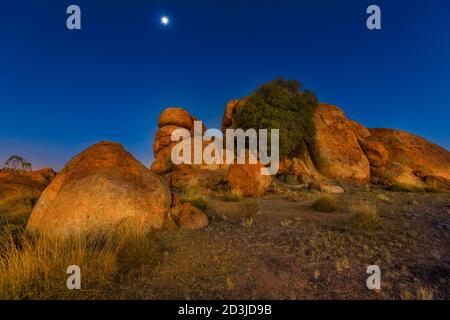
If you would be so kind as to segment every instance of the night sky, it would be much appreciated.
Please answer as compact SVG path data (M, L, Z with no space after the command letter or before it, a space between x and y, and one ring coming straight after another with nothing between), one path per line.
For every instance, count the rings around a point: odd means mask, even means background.
M259 85L280 76L297 79L317 94L319 100L342 107L349 117L369 127L391 127L416 133L448 149L450 145L450 0L391 0L387 1L283 0L194 0L163 1L65 0L0 0L0 161L12 154L22 155L38 167L51 166L58 170L73 156L100 139L121 142L137 158L148 166L153 158L152 145L159 113L167 106L182 106L204 121L208 128L219 128L227 100L247 95ZM66 8L71 4L80 5L82 12L82 30L70 32L66 27ZM366 8L371 4L380 5L382 12L382 30L371 31L366 28ZM168 26L161 25L160 20L164 14L172 20Z

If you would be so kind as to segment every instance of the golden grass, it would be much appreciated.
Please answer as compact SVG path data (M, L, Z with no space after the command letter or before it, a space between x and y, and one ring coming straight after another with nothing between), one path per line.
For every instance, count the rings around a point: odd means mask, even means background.
M419 192L438 193L446 193L446 191L432 186L419 187L407 184L396 183L389 186L388 188L390 191L399 192Z
M313 208L318 211L323 212L334 212L338 211L339 207L338 209L337 201L335 197L331 195L325 194L316 200L313 204Z
M22 235L18 241L11 236L2 244L0 259L0 299L85 299L106 297L111 290L118 273L146 265L152 265L158 257L159 247L155 239L150 235L132 229L122 228L108 234L92 236L81 238L50 238L42 236ZM69 265L76 265L80 267L81 273L81 290L69 290L66 285L67 279L70 275L66 273Z
M384 194L378 194L376 195L376 199L377 199L382 202L388 203L392 203L392 201Z
M243 200L243 196L241 191L238 189L234 190L232 190L229 192L223 195L223 200L227 202L239 202Z
M25 189L23 190L17 190L1 197L0 202L0 223L5 224L12 224L25 226L31 212L39 197L41 193L40 191L33 191Z
M208 200L206 195L205 194L205 190L203 187L199 186L190 186L182 190L180 196L182 204L183 203L190 203L194 206L203 211L207 209L208 204Z

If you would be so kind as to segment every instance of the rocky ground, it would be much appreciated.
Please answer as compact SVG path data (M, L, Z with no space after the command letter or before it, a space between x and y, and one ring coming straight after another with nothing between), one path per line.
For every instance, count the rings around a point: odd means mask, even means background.
M363 191L343 194L338 197L339 211L330 213L317 212L310 206L319 194L310 192L294 193L287 195L269 195L261 199L261 210L250 223L243 220L226 221L217 217L212 217L209 226L203 230L174 232L162 231L156 235L161 248L160 254L155 264L122 276L111 292L112 297L147 299L450 299L450 261L450 195L433 193L401 193L376 190L371 192ZM363 230L350 224L352 214L347 208L362 200L368 200L376 205L383 226L376 230ZM374 264L379 265L382 271L382 290L371 291L366 288L366 267ZM210 205L223 207L237 205L213 197Z
M229 194L219 190L207 191L201 202L193 197L192 203L201 207L209 217L209 226L198 230L178 229L167 225L163 230L151 232L148 238L134 237L119 249L104 246L103 241L88 245L83 242L43 243L29 241L22 234L35 201L35 195L27 200L28 194L16 200L0 201L0 267L2 271L0 277L1 297L42 299L51 298L112 299L450 299L450 291L450 194L425 192L392 192L380 187L346 187L346 193L331 195L336 202L335 212L321 212L313 207L314 202L325 195L319 191L295 190L285 185L275 193L271 192L260 198L226 198ZM65 289L67 276L65 268L75 262L80 264L83 271L83 290L75 292ZM382 270L382 290L369 291L366 286L366 267L375 264ZM376 223L367 225L354 223L355 214L375 211ZM12 239L16 246L9 245Z

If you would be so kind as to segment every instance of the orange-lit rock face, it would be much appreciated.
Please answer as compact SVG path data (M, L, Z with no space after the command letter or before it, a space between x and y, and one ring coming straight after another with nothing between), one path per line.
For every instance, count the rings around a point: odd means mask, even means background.
M425 183L431 186L441 186L440 188L447 189L446 187L450 182L450 152L418 136L404 131L389 129L370 129L371 136L365 139L367 143L377 143L382 145L388 154L388 160L385 164L372 169L372 181L386 184L395 183L403 183L423 187Z
M186 165L187 164L175 165L172 160L172 149L179 143L178 141L172 142L171 137L172 133L178 129L187 129L192 138L194 135L194 122L199 120L195 117L189 114L186 110L179 108L167 108L160 114L158 122L159 128L155 135L155 140L153 146L153 150L155 159L150 167L152 171L160 175L165 175L174 172L174 179L175 185L192 185L193 181L198 180L200 184L205 183L209 186L219 179L219 184L222 179L219 177L224 174L219 174L213 177L209 170L227 169L228 165L224 164L206 164L206 163ZM197 128L197 134L205 134L206 128L203 124ZM194 163L194 145L192 142L191 147L191 163ZM212 142L202 141L201 151L203 155L203 149ZM183 175L189 178L184 182L177 179ZM194 175L200 175L199 179L195 179ZM172 177L167 177L170 183ZM178 156L183 156L183 152L181 152ZM205 172L198 170L204 168Z
M155 159L151 166L151 170L155 173L161 175L171 172L174 167L171 158L171 153L173 148L178 142L171 142L171 135L175 130L180 129L192 130L194 118L186 110L177 107L178 108L168 108L161 112L158 121L159 128L155 136L155 140L153 146L153 150Z
M226 129L234 127L233 126L233 112L234 108L241 104L245 103L246 99L246 98L242 99L237 99L229 101L225 108L225 109L222 121L222 130L224 133Z
M168 108L163 111L160 115L158 121L158 126L161 128L167 126L175 126L185 128L189 130L192 126L193 121L191 115L185 110L181 108L178 107L174 108Z
M311 154L315 165L319 172L327 177L335 179L352 180L364 182L368 182L370 177L370 167L369 162L359 144L355 129L354 123L350 122L342 111L338 107L326 104L319 104L316 112L314 118L316 130L316 140Z
M256 164L234 164L230 165L228 172L228 182L232 190L239 191L245 196L259 196L265 193L270 185L272 180L271 176L261 175L261 170L264 166L260 163Z
M27 196L31 194L38 194L43 191L48 184L49 184L56 174L57 173L50 168L45 168L40 170L34 171L20 171L0 170L0 198L6 196L14 194L19 194L24 192L28 192Z
M367 142L361 142L361 145L367 158L368 158L370 165L374 167L380 167L386 164L387 164L389 158L388 153L384 146L380 143L376 141L369 141Z
M27 227L27 231L38 232L50 235L64 236L98 232L107 230L115 224L122 223L145 229L156 228L161 228L165 221L167 212L171 204L171 195L165 183L156 175L132 157L120 144L108 142L101 142L90 147L72 159L65 167L53 180L43 193L31 215Z
M202 169L190 166L181 166L176 170L167 175L170 179L170 183L172 187L177 188L186 188L192 186L201 186L207 188L211 188L226 182L227 180L227 170L223 169L212 170Z
M178 223L181 228L190 229L194 230L203 228L208 226L209 222L208 218L205 213L189 203L184 203L181 208L181 212L178 221Z

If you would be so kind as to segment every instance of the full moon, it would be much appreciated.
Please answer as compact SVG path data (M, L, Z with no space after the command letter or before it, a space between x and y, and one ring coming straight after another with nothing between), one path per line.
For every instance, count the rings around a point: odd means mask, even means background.
M166 25L170 24L169 23L169 18L167 16L163 16L162 18L161 16L161 24Z

